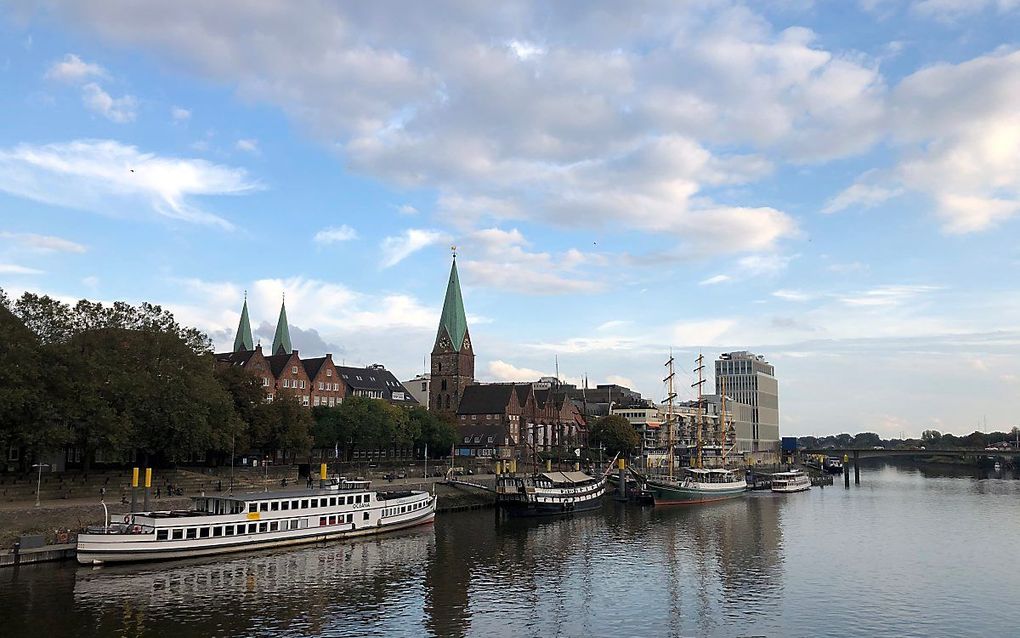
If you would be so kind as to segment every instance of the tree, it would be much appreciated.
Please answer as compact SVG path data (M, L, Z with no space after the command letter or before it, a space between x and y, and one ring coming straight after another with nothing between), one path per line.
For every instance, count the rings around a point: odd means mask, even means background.
M447 454L456 441L456 428L452 423L423 407L412 407L408 412L408 420L415 424L418 434L414 444L422 446L427 446L432 456L437 457Z
M877 433L869 432L863 432L854 436L853 441L853 447L864 448L869 448L883 445L883 441Z
M938 445L942 439L942 435L939 431L932 429L926 430L922 433L921 441L926 445Z
M215 378L231 399L234 411L240 421L242 428L233 442L236 449L243 449L252 445L254 429L256 425L256 416L261 405L265 402L266 393L260 378L243 368L235 366L217 366L214 371Z
M260 405L256 412L252 443L261 450L264 455L274 455L281 450L285 459L289 456L307 455L312 445L312 438L311 434L314 423L311 413L302 405L297 396L287 392L280 392L272 402Z
M620 453L626 455L633 453L640 443L639 435L627 419L618 415L603 416L595 422L589 434L590 444L597 446L601 443L610 454Z

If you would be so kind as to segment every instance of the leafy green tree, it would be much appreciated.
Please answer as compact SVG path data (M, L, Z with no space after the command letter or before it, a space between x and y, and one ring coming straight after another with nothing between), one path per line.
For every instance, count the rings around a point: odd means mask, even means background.
M862 432L864 433L859 433L853 437L852 447L869 448L883 445L883 441L877 433L869 432Z
M590 445L597 446L601 443L610 454L620 453L626 455L632 454L637 448L640 442L639 436L632 424L626 419L618 415L604 416L595 421L589 435Z
M278 452L282 452L285 459L307 456L312 446L312 430L314 422L310 411L303 406L297 396L285 391L279 393L272 402L260 405L256 411L255 424L252 434L252 444L260 449L264 455L274 455Z
M943 435L939 431L932 429L926 430L922 433L921 441L927 446L930 445L937 445L941 442Z
M260 406L265 403L266 393L260 377L240 367L230 366L215 366L214 374L219 384L227 393L233 404L233 409L240 421L242 429L232 442L235 449L244 449L252 445L252 438Z
M446 455L454 444L456 440L456 428L452 423L423 407L419 406L409 409L408 414L409 420L417 424L418 437L415 444L423 447L427 444L430 455L437 457Z

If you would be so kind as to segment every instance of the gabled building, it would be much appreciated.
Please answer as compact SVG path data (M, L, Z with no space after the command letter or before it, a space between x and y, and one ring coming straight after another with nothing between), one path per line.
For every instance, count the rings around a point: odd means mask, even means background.
M455 417L466 388L474 383L474 354L471 343L456 265L456 254L454 254L446 295L435 342L431 357L431 379L429 389L429 399L430 409L442 415Z
M342 380L338 370L332 360L332 355L328 353L322 357L301 360L310 383L311 391L311 407L322 406L332 407L341 403L346 391L346 386Z
M341 366L336 368L345 387L343 396L360 396L386 400L392 404L407 407L413 407L419 405L417 400L411 395L390 371L380 364L374 364L364 368Z
M260 378L267 393L272 394L275 380L268 363L262 351L261 345L257 345L253 350L244 350L215 354L214 358L218 365L241 368Z
M310 380L303 364L299 357L298 351L293 351L288 354L279 354L266 357L267 362L275 380L275 396L287 393L297 396L301 404L305 406L311 406L311 389ZM272 394L267 397L271 400L275 398Z

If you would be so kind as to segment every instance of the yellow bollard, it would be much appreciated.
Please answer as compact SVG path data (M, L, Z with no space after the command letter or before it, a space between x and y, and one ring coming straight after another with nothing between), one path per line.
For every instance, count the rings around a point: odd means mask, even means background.
M626 469L626 459L622 458L619 458L617 464L618 462L618 469Z
M499 460L495 461L495 473L497 477L501 474L501 463Z
M145 482L144 486L147 490L151 488L152 472L152 468L146 468L145 473Z
M139 467L133 467L131 487L133 488L137 488L139 483Z
M511 473L515 474L517 471L516 459L511 459L510 462L510 469Z
M320 479L324 482L327 478L327 464L325 463L321 463L320 466Z
M545 462L545 468L547 472L551 471L551 459L547 459Z

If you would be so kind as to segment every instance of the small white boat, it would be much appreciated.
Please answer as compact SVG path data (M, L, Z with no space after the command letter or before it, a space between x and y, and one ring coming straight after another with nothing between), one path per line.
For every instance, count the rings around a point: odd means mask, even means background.
M771 489L773 492L788 493L810 490L811 485L810 477L800 470L791 470L793 471L774 473L772 477Z
M433 522L437 498L427 492L411 490L380 492L370 490L370 482L335 479L320 488L194 497L192 510L140 512L124 516L123 522L88 528L77 540L77 561L82 564L177 559L333 540L386 532Z

